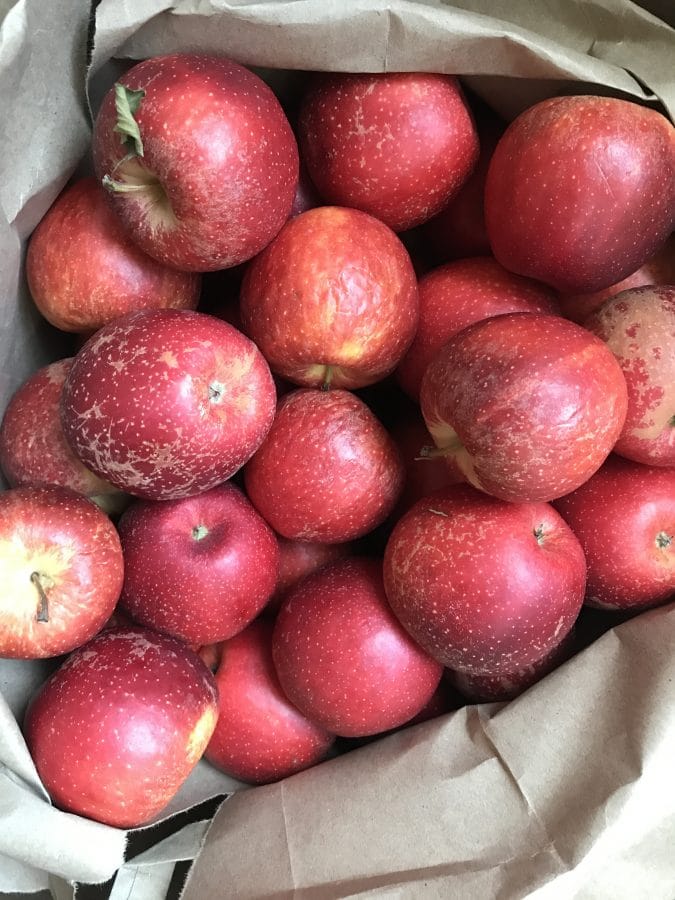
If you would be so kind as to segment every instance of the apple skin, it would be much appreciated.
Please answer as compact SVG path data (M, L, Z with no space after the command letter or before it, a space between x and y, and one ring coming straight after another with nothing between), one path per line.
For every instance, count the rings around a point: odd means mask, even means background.
M115 827L132 828L147 823L169 803L201 757L217 722L218 694L213 675L194 652L179 640L140 627L124 627L107 630L71 654L57 671L44 683L29 705L24 724L24 735L41 780L57 807Z
M363 536L383 522L392 510L402 489L404 473L400 455L392 439L363 401L347 391L299 389L285 395L278 403L276 419L262 446L245 467L244 476L247 494L255 507L276 532L289 539L327 543L341 543Z
M141 249L164 264L188 271L206 272L231 267L255 256L275 235L289 216L298 179L298 149L290 124L271 89L251 71L223 57L176 54L151 58L135 65L119 79L126 88L146 91L135 114L145 154L123 161L129 150L115 130L117 119L114 90L108 91L96 119L93 136L94 167L99 180L108 175L116 185L141 187L136 191L112 190L111 201L126 230Z
M444 206L466 181L478 158L479 142L472 115L456 77L429 73L388 73L384 74L339 74L318 76L303 99L298 122L298 135L303 158L320 195L329 203L364 210L397 231L403 231L426 221Z
M293 218L300 214L309 210L324 205L321 200L302 160L300 162L298 183L290 213L288 218Z
M172 635L199 646L226 640L244 629L265 606L276 585L279 561L279 551L275 535L238 488L231 484L223 484L197 496L163 502L137 501L126 510L118 525L125 561L125 578L121 601L122 610L138 623Z
M419 317L417 331L411 345L396 370L397 382L413 400L419 401L419 392L424 372L438 351L450 337L477 321L498 315L514 312L537 312L556 315L559 311L554 292L540 283L515 275L507 270L491 257L478 257L449 263L425 274L419 281Z
M272 597L265 608L265 613L269 615L276 615L287 592L305 577L328 563L353 554L354 550L353 544L349 542L333 544L293 540L278 536L279 558L279 568L276 586Z
M647 467L612 455L595 475L575 491L555 501L555 507L581 542L588 563L587 605L602 609L638 611L675 599L675 469Z
M417 502L397 523L386 546L383 566L386 595L395 615L420 646L443 665L470 674L495 676L510 673L536 662L550 652L572 628L583 603L587 569L581 544L553 507L545 503L509 503L484 495L467 485L453 485Z
M396 235L379 221L358 210L333 207L321 207L302 214L289 221L267 248L249 265L242 285L241 314L244 330L259 347L275 373L299 385L319 387L326 383L335 387L358 388L381 380L395 368L414 337L418 314L417 282L409 255Z
M485 223L484 206L485 183L490 160L505 127L504 123L488 109L480 109L477 121L480 149L478 161L470 176L461 187L458 192L443 209L420 228L430 248L432 256L436 265L459 259L491 255L491 249Z
M118 534L112 523L98 507L83 496L64 486L17 487L0 494L0 657L31 659L51 657L71 651L95 635L112 614L122 590L124 562ZM46 620L40 622L41 588L46 597Z
M611 451L624 425L627 406L627 388L620 366L605 343L580 326L561 317L530 313L512 313L483 320L458 333L445 344L424 373L420 397L423 416L441 455L452 457L470 484L498 498L515 502L548 501L574 490L597 470Z
M207 760L230 776L251 784L263 784L277 781L317 764L323 760L334 741L334 736L305 717L284 695L274 668L271 649L273 624L264 620L256 620L239 634L222 645L220 660L215 677L219 692L219 719L205 754Z
M634 272L619 282L599 291L588 294L564 294L559 296L560 311L565 317L580 324L584 324L591 314L598 310L607 300L626 290L649 285L664 285L675 284L675 235L672 235L655 255Z
M626 380L628 391L628 408L624 427L614 446L615 452L631 460L652 466L675 467L675 354L673 350L675 339L675 285L665 286L648 286L625 291L609 300L584 323L584 327L605 341L618 360Z
M625 278L654 255L675 226L675 128L662 114L629 101L596 96L570 96L547 99L529 108L510 124L490 160L485 193L486 226L495 258L512 271L544 282L564 293L596 292Z
M287 595L276 620L272 644L272 655L281 686L288 698L313 721L341 737L360 737L385 731L407 722L429 702L441 678L442 668L409 637L391 612L384 593L380 561L362 558L352 558L335 562L308 576Z
M208 315L191 311L161 310L134 312L100 329L77 354L64 386L61 404L62 426L71 447L88 468L130 494L153 500L175 499L200 493L226 480L242 466L261 443L271 425L275 408L275 389L267 363L251 341L227 323Z
M118 489L89 471L73 452L64 435L60 419L60 400L64 382L72 364L71 358L49 364L33 373L11 397L0 425L0 466L10 486L32 486L50 484L68 487L88 497L108 513L121 511L127 499Z
M130 239L113 211L103 190L92 176L80 180L62 192L38 225L30 239L26 260L26 273L31 294L42 315L57 328L70 332L92 331L131 311L147 308L196 308L199 299L201 276L195 273L180 272L161 264L140 250Z

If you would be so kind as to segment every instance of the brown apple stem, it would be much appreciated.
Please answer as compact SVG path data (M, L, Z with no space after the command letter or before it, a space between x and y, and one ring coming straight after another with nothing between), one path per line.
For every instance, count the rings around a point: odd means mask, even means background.
M323 391L329 391L333 375L333 366L327 365L329 366L325 366L325 370L324 379L320 389Z
M47 595L41 582L41 575L37 572L32 572L30 578L31 582L34 584L38 592L40 600L40 604L37 611L36 618L38 622L49 622L48 605L48 600Z

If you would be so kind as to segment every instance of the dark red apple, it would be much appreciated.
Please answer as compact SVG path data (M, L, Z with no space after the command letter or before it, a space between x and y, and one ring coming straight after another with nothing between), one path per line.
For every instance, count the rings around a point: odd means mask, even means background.
M478 158L479 142L472 116L456 77L429 73L387 73L383 74L334 74L318 76L304 98L298 121L299 142L309 173L321 196L330 203L360 209L376 217L397 231L406 230L427 220L442 208L466 181Z
M412 399L417 400L424 372L438 351L450 337L477 321L510 312L537 312L555 315L559 312L554 292L540 283L512 274L490 257L478 257L452 262L429 272L419 280L419 320L415 338L396 370L397 381Z
M441 678L442 667L428 656L406 633L391 612L384 593L380 562L363 558L336 561L309 576L288 593L276 620L272 646L273 659L282 688L290 700L313 721L339 736L355 737L378 733L406 723L428 703Z
M396 503L403 484L403 465L396 447L388 433L363 402L353 394L340 390L321 391L301 388L286 395L278 403L277 414L269 434L244 471L246 490L251 501L268 523L282 536L295 540L337 543L349 541L366 534L386 519Z
M675 235L672 235L655 255L634 272L619 282L599 291L588 294L564 294L558 297L562 315L582 325L590 315L601 307L605 301L626 290L649 285L662 285L675 284Z
M241 291L241 314L245 332L257 343L274 372L295 383L307 386L359 387L381 380L395 368L413 338L417 324L418 306L416 279L409 255L396 235L381 222L357 210L323 206L300 215L288 222L270 245L249 265Z
M201 757L217 722L218 695L213 676L199 658L182 641L140 627L109 629L70 655L60 668L44 683L28 707L23 731L38 773L54 804L60 808L120 828L138 827L152 819L169 803Z
M321 200L302 160L300 163L298 183L290 213L291 218L316 207L323 205Z
M473 171L458 192L442 210L422 226L421 230L430 247L431 253L436 265L457 259L490 255L491 249L485 224L484 207L485 182L491 157L505 127L504 123L489 111L481 108L477 123L480 146L479 158Z
M88 470L73 452L64 435L60 419L60 402L63 385L72 365L72 359L65 359L47 365L30 376L11 398L0 425L0 466L10 486L30 486L50 484L68 487L87 496L107 513L118 512L125 506L128 498L112 485Z
M556 669L574 653L576 628L572 628L559 644L540 659L529 665L512 672L495 675L483 674L472 674L447 669L447 680L469 703L508 701L516 698Z
M97 633L113 612L121 592L123 577L123 557L119 539L114 526L104 513L84 496L64 487L46 486L14 488L0 494L0 657L33 659L57 656L78 647Z
M61 412L65 437L86 466L121 489L146 499L174 499L200 493L226 480L237 471L260 445L274 419L275 391L269 368L255 345L232 326L212 316L191 311L161 310L132 313L100 329L78 353L64 385Z
M675 599L675 469L664 469L642 466L613 455L593 477L575 491L556 501L555 506L580 541L588 563L587 605L605 609L636 611Z
M317 570L326 564L353 554L353 545L349 543L330 544L326 543L292 540L279 536L278 540L279 554L279 568L277 581L274 594L265 608L266 613L276 614L287 592L296 584L309 574Z
M628 406L625 424L614 446L615 452L634 461L653 466L675 467L675 328L675 285L637 288L623 292L605 303L584 323L584 327L605 341L618 360L626 380L628 391Z
M571 629L583 603L586 574L585 556L578 540L553 507L545 503L509 503L486 496L467 485L453 485L421 500L399 520L390 537L384 554L384 583L388 601L399 620L420 646L446 667L472 674L503 675L535 663L551 651Z
M485 195L486 222L493 253L502 264L518 274L533 277L569 294L602 290L626 277L652 257L675 227L675 128L662 114L633 102L598 96L569 96L547 99L529 108L513 121L498 144L489 167Z
M275 535L238 488L225 483L197 496L163 502L139 501L131 505L122 517L118 526L125 558L125 575L121 608L138 623L181 638L199 646L226 640L241 631L264 608L276 585L279 561L279 552Z
M201 277L197 274L180 272L163 265L142 251L131 241L112 209L104 192L94 178L84 178L65 190L50 208L32 235L26 256L26 273L31 294L40 312L57 328L71 332L93 331L116 318L138 309L153 308L196 308L199 297Z
M324 759L334 739L332 734L312 722L290 703L281 689L272 660L272 623L258 619L239 634L222 645L220 661L215 675L219 693L219 719L205 754L209 762L233 777L245 782L259 784L274 782L317 764Z
M493 496L512 501L548 501L569 492L587 480L606 459L622 430L627 408L627 388L621 369L607 345L580 326L561 317L530 313L512 313L483 320L458 333L440 350L424 374L420 397L423 416L441 455L452 457L469 482Z
M274 237L290 213L298 178L298 150L290 124L272 91L256 74L224 57L176 54L151 58L132 67L106 95L95 122L93 141L95 170L107 189L126 230L140 248L164 264L190 271L209 271L228 268L253 257Z

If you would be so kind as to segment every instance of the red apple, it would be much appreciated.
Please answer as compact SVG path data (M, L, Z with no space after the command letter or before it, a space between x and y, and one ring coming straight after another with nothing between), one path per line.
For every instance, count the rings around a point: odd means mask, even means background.
M599 471L580 488L555 502L555 506L579 539L586 555L588 567L587 604L598 608L636 611L675 599L675 469L664 469L642 466L612 455Z
M539 279L563 292L576 293L598 291L626 277L653 256L675 227L675 129L664 115L636 103L600 96L568 96L544 100L525 111L510 125L495 150L488 172L485 196L486 223L494 256L506 267L519 274Z
M128 233L141 249L164 264L191 271L209 271L231 267L256 255L275 235L289 216L298 178L298 152L294 135L279 102L266 84L251 71L224 57L176 54L148 59L132 67L106 96L94 124L93 147L96 172L110 193L115 209Z
M317 77L304 98L298 124L300 146L311 177L321 196L330 203L360 209L376 217L399 232L424 222L441 209L465 182L478 158L479 144L472 116L456 77L430 73L388 73L384 74L332 74Z
M132 313L100 329L77 355L65 383L62 398L62 422L67 440L88 468L128 493L150 499L174 499L200 493L226 480L241 467L261 443L274 418L275 392L269 368L254 343L228 324L209 315L189 311L163 310Z
M121 591L123 578L123 558L119 539L114 526L99 508L81 495L63 486L19 487L0 494L0 657L34 659L56 656L78 647L98 632L113 612Z
M353 554L353 545L349 543L330 544L326 543L292 540L279 536L278 540L279 552L279 570L274 594L265 609L266 613L276 614L287 592L305 577L328 563Z
M558 513L547 503L508 503L486 496L467 485L454 485L421 500L399 520L388 541L384 557L384 582L388 601L399 620L416 641L441 664L470 674L503 675L535 663L551 651L572 628L584 599L586 564L580 543Z
M244 474L247 493L257 510L279 534L289 539L333 543L341 543L364 535L384 521L395 505L403 485L403 466L397 448L384 428L361 400L352 394L341 390L319 391L301 388L286 395L279 401L276 417L268 436L246 467Z
M302 213L314 208L322 205L322 202L302 160L300 163L298 182L294 198L289 217L292 218Z
M94 330L131 311L147 308L196 308L199 297L201 279L199 274L179 272L160 263L140 250L130 239L112 210L104 192L93 177L77 181L60 195L34 231L28 247L26 262L26 273L31 294L40 312L57 328L71 332Z
M559 297L561 311L564 316L580 324L585 324L586 319L603 305L605 301L628 289L650 285L660 285L675 284L675 235L672 235L655 255L634 272L619 282L599 291L588 294L564 294Z
M24 735L43 784L57 807L122 829L146 824L169 803L202 755L216 724L218 696L213 676L194 652L179 640L146 629L133 627L109 629L70 655L34 696L25 715Z
M272 647L273 659L282 688L290 700L313 721L339 736L355 737L378 733L406 723L428 703L441 678L442 667L428 656L405 632L389 609L382 584L381 564L376 560L354 558L335 562L308 576L289 593L276 619Z
M288 222L270 245L250 264L243 282L241 298L241 314L245 332L257 343L275 373L304 386L360 387L380 380L393 370L412 341L417 323L418 305L415 274L408 253L394 233L377 220L357 210L323 207L306 212Z
M252 621L264 607L276 585L279 560L279 552L275 535L238 488L225 483L197 496L162 502L138 501L127 509L118 525L125 559L125 575L121 608L138 623L181 638L199 646L230 639Z
M472 674L447 669L447 678L450 684L470 703L509 701L519 696L557 668L573 654L575 641L575 627L556 646L543 657L531 664L512 672L495 675L485 674Z
M637 462L653 466L675 467L675 332L675 286L648 287L625 291L609 300L585 322L585 327L605 341L618 360L628 386L628 407L625 425L614 447L615 452Z
M548 501L576 489L600 467L619 437L626 416L627 388L621 369L607 345L580 326L561 317L530 313L511 313L478 322L451 338L425 371L420 398L423 415L441 455L451 456L470 483L493 496L512 501Z
M64 435L60 418L60 403L63 385L72 365L72 359L65 359L47 365L30 376L11 398L0 425L0 466L10 486L30 486L50 484L68 487L87 496L109 514L122 511L128 498L112 485L88 470L73 452Z
M481 109L477 124L480 143L480 154L474 170L455 196L442 210L422 226L422 232L431 249L436 264L445 263L450 260L489 255L491 250L485 223L484 208L485 183L491 157L505 127L502 121L489 111Z
M491 257L479 257L452 262L429 272L419 280L419 320L415 338L396 370L397 381L412 399L418 400L422 378L427 367L438 351L450 337L477 321L510 312L537 312L555 314L559 312L553 291L541 284L510 273Z
M313 723L291 704L282 691L273 665L271 647L273 624L259 619L236 636L222 645L222 654L216 674L216 681L219 691L219 719L205 754L209 762L233 777L245 782L259 784L274 782L317 764L324 759L335 738L323 728Z

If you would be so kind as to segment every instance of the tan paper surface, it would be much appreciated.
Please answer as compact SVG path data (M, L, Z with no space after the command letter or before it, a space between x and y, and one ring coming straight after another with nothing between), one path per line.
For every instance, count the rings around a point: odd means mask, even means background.
M501 898L641 898L672 900L675 895L675 792L671 761L675 755L673 665L675 618L672 610L655 612L625 625L508 707L469 708L443 722L412 729L278 785L239 793L221 807L186 892L190 900L228 895L237 897L346 896ZM450 5L439 0L267 0L137 0L133 3L104 0L98 8L90 90L94 98L111 82L110 57L126 60L178 49L226 53L249 65L298 69L374 70L421 69L464 73L467 83L503 114L512 115L544 96L572 91L614 92L675 111L674 31L627 0L550 2L467 0ZM0 35L0 150L0 411L13 388L40 363L68 352L33 310L20 274L23 241L84 154L89 136L86 114L84 51L89 4L84 0L21 0L6 17ZM0 891L36 889L70 880L103 881L122 864L126 834L52 809L45 799L10 708L18 715L48 665L0 662L0 806ZM122 867L115 883L118 895L143 899L162 895L173 860L196 854L205 830L198 822ZM203 762L167 811L172 813L237 786Z

